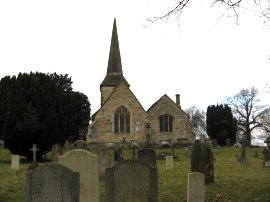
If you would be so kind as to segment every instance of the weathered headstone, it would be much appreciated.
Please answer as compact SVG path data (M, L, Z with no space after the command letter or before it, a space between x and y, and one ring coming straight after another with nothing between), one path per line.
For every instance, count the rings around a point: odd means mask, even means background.
M240 150L241 148L241 156L237 159L240 164L243 165L248 164L248 161L246 157L246 145L247 141L246 136L243 136L239 141L239 142L241 145Z
M230 138L226 138L226 146L231 146L231 139Z
M59 156L62 155L63 155L63 150L61 145L57 143L53 145L51 152L51 160L54 161L58 161Z
M270 161L266 161L265 163L264 161L264 166L266 167L270 167Z
M123 160L122 153L122 148L115 148L114 151L114 161L117 162Z
M140 149L138 152L138 160L142 161L146 163L151 167L155 168L156 166L156 153L153 149L147 148L143 149Z
M39 151L39 148L37 148L36 144L33 144L33 147L29 150L33 152L33 164L36 164L37 163L36 158L37 155L36 154L37 151Z
M18 155L12 155L11 158L11 169L15 170L19 170L20 162L20 156Z
M188 174L188 181L187 198L187 202L204 202L205 194L205 175L202 173L194 172Z
M79 173L73 172L65 166L57 164L51 164L45 165L38 166L33 170L28 170L26 179L27 185L26 202L59 202L79 202Z
M87 145L86 141L82 140L77 140L72 144L70 145L70 149L82 149L89 150L87 146Z
M265 148L262 152L263 156L264 154L263 162L263 166L268 167L265 165L269 164L266 162L270 162L270 151L269 151Z
M0 149L3 149L4 147L4 141L2 140L0 140Z
M173 170L174 168L174 163L173 156L166 156L166 170Z
M209 144L200 142L200 140L196 140L193 146L192 145L191 158L191 172L195 172L204 173L205 175L205 184L209 184L214 182L214 160L213 153Z
M104 179L105 175L106 168L110 168L112 165L111 159L111 155L109 151L109 150L104 147L100 147L102 148L97 149L98 160L99 164L99 177L100 179Z
M218 146L217 141L217 139L211 139L211 143L213 147L217 147Z
M157 168L152 168L147 164L141 161L133 160L125 160L116 164L111 168L106 169L105 182L105 202L157 202L157 192L158 194L157 185Z
M80 176L80 202L87 202L85 201L98 202L99 200L99 183L98 156L93 154L90 152L86 150L82 149L74 149L61 156L59 156L58 162L63 165L75 172L79 172Z

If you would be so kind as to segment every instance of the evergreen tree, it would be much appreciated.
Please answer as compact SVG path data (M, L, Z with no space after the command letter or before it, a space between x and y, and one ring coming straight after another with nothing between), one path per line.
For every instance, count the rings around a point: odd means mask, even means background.
M207 119L206 120L207 126L206 128L208 136L212 139L217 139L218 144L221 145L226 145L226 139L228 138L232 141L230 142L235 142L236 138L237 124L237 122L235 118L234 119L232 114L231 109L228 105L218 105L218 103L215 107L215 105L208 106L206 115Z
M50 150L54 143L64 144L65 140L72 136L77 139L79 136L80 127L88 127L90 118L90 104L87 97L83 94L72 90L72 82L68 75L64 75L37 73L30 72L30 74L20 73L16 76L7 76L1 79L0 84L0 136L5 140L5 145L12 153L22 155L30 158L32 153L28 150L35 144L41 149L38 153L38 157Z

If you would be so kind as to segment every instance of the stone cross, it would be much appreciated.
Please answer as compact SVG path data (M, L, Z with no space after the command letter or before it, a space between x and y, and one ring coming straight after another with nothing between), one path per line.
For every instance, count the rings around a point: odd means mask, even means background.
M39 151L39 148L36 147L36 144L33 144L33 147L29 150L33 152L33 164L37 163L36 162L36 152Z
M270 151L270 145L269 147L270 142L270 138L268 136L265 141L263 142L267 144L267 150Z

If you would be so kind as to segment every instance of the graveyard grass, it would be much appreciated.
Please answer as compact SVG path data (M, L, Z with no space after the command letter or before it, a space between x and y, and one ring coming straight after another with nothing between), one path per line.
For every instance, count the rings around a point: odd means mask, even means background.
M205 186L205 201L214 202L252 202L260 202L269 200L270 196L270 168L264 168L262 165L262 158L252 158L254 153L257 150L261 157L263 148L248 148L246 157L250 160L248 165L241 165L236 162L235 154L240 155L240 148L226 148L214 148L213 151L215 160L214 164L215 172L215 183ZM165 160L157 160L158 174L158 202L183 202L187 200L187 186L188 174L190 171L190 159L184 155L184 148L174 150L179 156L179 160L174 160L175 170L165 170ZM10 163L11 153L7 150L3 148L0 152L0 202L21 202L25 201L25 195L26 173L30 164L26 162L21 162L19 171L11 170ZM101 202L104 201L104 182L100 182L100 192ZM123 154L125 159L130 159L132 155L132 150L124 150ZM157 149L155 153L166 152L171 152L170 148L166 150Z

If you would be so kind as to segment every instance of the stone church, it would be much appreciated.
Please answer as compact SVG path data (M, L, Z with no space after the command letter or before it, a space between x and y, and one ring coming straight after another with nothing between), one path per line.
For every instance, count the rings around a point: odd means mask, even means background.
M117 30L116 20L114 19L108 63L106 76L100 85L101 99L101 106L99 110L92 115L92 122L89 128L88 137L88 142L101 143L120 143L124 141L128 144L138 144L143 145L147 139L149 141L153 144L159 144L159 145L168 143L189 144L194 143L195 139L191 124L186 113L181 109L180 102L180 97L177 93L175 102L165 94L158 100L146 111L131 90L130 85L123 75Z

